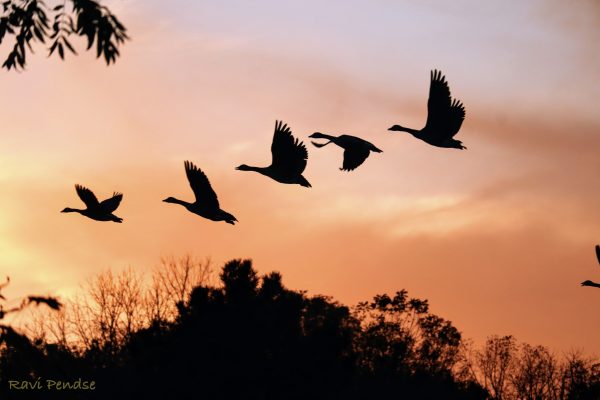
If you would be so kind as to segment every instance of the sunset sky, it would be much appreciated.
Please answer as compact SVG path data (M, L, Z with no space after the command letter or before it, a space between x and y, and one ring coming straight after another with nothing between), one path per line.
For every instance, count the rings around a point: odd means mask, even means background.
M84 51L85 43L73 40L81 55L47 59L45 49L38 46L24 73L0 71L0 275L9 275L13 283L2 292L8 299L32 293L66 296L93 275L110 268L116 271L131 265L149 273L164 255L210 257L216 267L233 258L252 258L259 273L280 270L288 287L331 296L347 305L405 288L411 296L429 299L433 312L452 321L465 335L480 343L490 334L514 334L519 341L546 345L559 352L577 348L600 355L600 290L578 286L585 279L600 281L594 246L600 242L600 28L600 5L592 0L569 3L557 0L497 1L362 0L296 1L196 1L121 0L105 2L127 27L132 39L121 50L122 56L110 67ZM464 103L467 115L458 137L469 148L463 151L432 147L404 133L386 131L393 123L420 129L425 123L430 70L438 68L446 75L453 95ZM314 187L280 184L259 174L234 170L240 163L265 167L271 162L270 147L276 118L284 121L307 146L310 155L304 175ZM237 225L208 221L161 200L169 196L193 200L183 167L184 160L191 160L207 173L223 209L237 216ZM317 150L306 137L314 132L357 135L382 148L353 173L340 172L343 150L332 145ZM83 205L74 191L75 182L91 188L100 199L123 191L123 201L116 213L125 223L98 222L59 210ZM2 43L0 51L3 60L11 44Z

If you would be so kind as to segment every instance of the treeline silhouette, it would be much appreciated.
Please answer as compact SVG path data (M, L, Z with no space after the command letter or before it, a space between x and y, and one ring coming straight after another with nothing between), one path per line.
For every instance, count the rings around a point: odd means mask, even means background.
M210 264L189 257L164 259L148 281L131 268L116 275L108 271L87 282L84 295L76 298L57 311L48 311L32 321L26 334L11 329L0 336L0 398L155 399L376 399L381 398L426 399L600 399L600 363L577 352L559 358L544 347L517 343L513 337L491 337L481 349L474 348L450 322L431 313L427 301L410 297L404 289L391 296L380 295L351 308L324 296L310 296L306 292L287 289L276 271L259 277L250 260L234 260L226 263L220 271L218 282L211 284ZM38 380L95 382L94 389L64 390L50 394L48 389L16 389L8 383Z

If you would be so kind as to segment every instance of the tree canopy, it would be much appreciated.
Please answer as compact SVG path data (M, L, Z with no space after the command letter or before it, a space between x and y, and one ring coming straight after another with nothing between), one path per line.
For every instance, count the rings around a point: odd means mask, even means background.
M328 297L287 289L278 271L259 276L249 260L233 260L222 266L217 285L208 284L207 265L188 258L166 260L155 272L149 284L130 268L118 274L102 273L87 286L87 298L70 302L62 309L44 316L37 334L26 336L13 329L0 330L0 396L10 398L23 394L30 398L48 398L53 389L47 382L79 385L77 389L60 392L61 398L105 399L110 398L330 399L334 398L357 399L390 398L425 399L554 399L558 400L597 399L600 394L600 364L574 353L560 361L543 346L518 345L512 337L490 337L482 350L473 350L451 322L431 313L427 301L409 297L405 289L392 295L380 294L351 308ZM31 385L42 382L39 390L10 388L10 382ZM43 298L35 295L30 301L34 303Z

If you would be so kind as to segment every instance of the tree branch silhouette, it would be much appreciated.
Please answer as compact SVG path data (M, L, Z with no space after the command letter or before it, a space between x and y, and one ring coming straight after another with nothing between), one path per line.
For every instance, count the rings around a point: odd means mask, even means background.
M21 70L26 66L28 51L34 53L33 44L39 42L47 46L48 56L56 54L64 61L66 49L72 53L77 54L76 50L69 40L73 36L84 37L87 41L87 51L96 45L96 58L103 57L107 65L114 63L120 54L119 47L129 38L125 27L107 7L94 0L68 0L71 7L67 7L67 0L50 9L43 0L6 0L2 2L2 13L0 17L0 46L10 36L14 36L14 45L2 65L3 68Z

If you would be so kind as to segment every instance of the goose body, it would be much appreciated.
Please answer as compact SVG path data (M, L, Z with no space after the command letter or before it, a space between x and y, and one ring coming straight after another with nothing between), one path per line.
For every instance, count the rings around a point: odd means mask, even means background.
M301 175L306 167L308 155L305 145L296 138L293 137L289 127L281 121L276 121L275 129L271 147L272 159L272 163L267 167L256 167L243 164L237 167L236 170L247 171L253 171L269 177L280 183L289 184L298 184L305 187L311 187L310 183Z
M195 201L191 203L172 197L169 197L163 200L164 202L178 204L183 206L190 212L210 220L217 221L222 221L234 225L237 220L233 215L221 209L218 200L217 196L204 172L189 161L185 161L184 164L187 178L195 196Z
M424 128L417 130L397 125L393 126L387 130L394 131L404 131L429 144L438 147L448 148L467 149L463 145L461 141L454 139L460 128L465 117L465 109L462 103L456 99L452 99L447 81L440 71L434 70L431 73L427 120Z
M354 136L348 135L333 136L324 134L319 132L315 132L309 136L310 138L327 139L329 142L323 143L310 142L317 147L322 147L330 143L333 143L344 149L343 167L339 170L350 171L355 169L365 161L371 152L381 153L382 151L371 143L363 139Z
M582 281L581 286L587 286L600 288L600 283L596 283L590 280L587 280L583 282ZM595 249L598 262L600 265L600 245L596 245Z
M61 211L62 213L76 212L91 219L99 221L112 221L118 223L123 222L122 218L116 216L112 213L118 208L123 196L121 193L114 192L112 197L99 202L93 192L89 189L80 185L76 184L75 187L77 193L80 198L86 205L86 209L76 209L67 207Z

